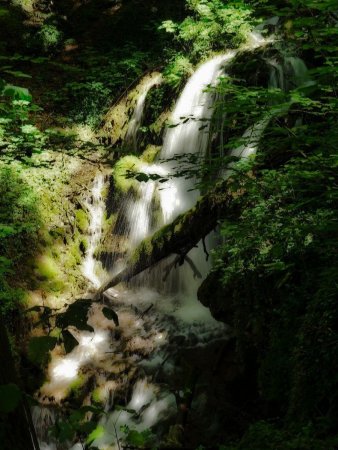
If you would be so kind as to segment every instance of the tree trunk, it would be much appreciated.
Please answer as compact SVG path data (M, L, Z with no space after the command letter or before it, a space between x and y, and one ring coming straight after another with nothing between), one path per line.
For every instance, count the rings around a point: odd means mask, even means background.
M192 209L176 218L173 222L163 227L152 236L142 241L127 261L126 268L112 278L98 289L94 298L98 300L106 290L122 282L128 281L136 275L174 253L178 254L183 260L186 255L200 240L205 238L217 225L219 219L226 214L227 218L238 214L238 203L233 201L236 198L243 195L243 191L233 191L229 185L229 180L221 183L212 191L200 199Z

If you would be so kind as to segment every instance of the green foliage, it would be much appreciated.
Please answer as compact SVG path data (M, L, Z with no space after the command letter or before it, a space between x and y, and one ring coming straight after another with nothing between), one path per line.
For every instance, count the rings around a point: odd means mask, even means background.
M250 427L238 444L221 446L219 450L262 450L260 449L272 450L333 450L337 444L337 438L333 438L327 437L323 439L316 437L316 431L314 425L310 423L297 431L291 432L285 431L274 424L264 421L260 421L250 426Z
M334 355L337 351L336 305L337 289L333 273L338 271L336 251L337 237L335 230L337 222L337 133L335 125L337 108L336 96L332 87L336 82L336 75L332 69L332 30L328 32L322 8L329 3L322 1L315 5L310 13L302 2L297 2L299 9L296 19L292 21L292 36L298 38L298 52L307 51L310 79L286 92L262 88L243 71L243 64L233 68L234 79L224 78L216 90L223 97L218 106L218 117L223 116L224 148L232 149L244 143L240 137L247 128L269 113L272 118L261 139L257 158L234 164L231 178L234 200L241 212L239 219L222 221L221 228L223 243L216 252L218 268L221 272L225 295L233 316L229 319L236 337L238 353L243 361L249 361L249 355L255 354L257 389L260 400L285 419L284 428L279 431L265 422L254 425L238 447L243 449L278 448L331 448L329 443L322 441L322 435L328 436L333 432L338 413L337 399L332 396L337 380L336 374L338 369ZM308 436L301 431L308 421L313 421L313 428ZM282 11L288 19L294 12L292 6ZM304 31L311 23L312 31ZM276 116L270 112L280 110Z
M79 209L75 211L75 218L76 216L77 225L81 233L85 234L87 230L89 225L88 218L86 213L83 209Z
M27 102L31 102L32 98L32 97L29 92L28 89L21 87L8 84L4 86L3 90L2 95L13 98L15 100L21 100ZM7 69L6 73L10 73ZM15 72L16 74L19 72Z
M76 437L82 441L86 440L86 442L91 449L91 443L103 433L102 427L95 425L95 422L86 420L86 415L90 413L94 414L97 419L100 415L105 414L104 410L100 408L92 406L83 406L77 410L72 412L66 420L58 420L51 430L51 435L57 438L60 443L64 443L68 441L71 441Z
M11 412L15 410L19 404L22 397L22 394L19 388L16 384L11 383L6 385L0 385L0 414L6 414Z
M276 402L293 417L311 418L317 408L335 416L338 412L330 400L336 381L334 374L338 369L333 356L337 349L338 336L333 323L337 310L333 300L337 294L337 286L331 283L333 272L338 270L335 252L337 237L334 233L337 217L337 192L331 186L337 182L337 158L331 155L327 156L318 154L303 159L295 158L279 170L262 170L258 178L249 177L245 173L234 178L234 190L242 189L247 193L238 199L242 213L239 221L225 221L222 225L223 244L218 251L218 265L234 314L232 322L238 337L239 348L244 358L249 347L259 353L260 368L258 372L259 388L265 400ZM321 375L315 370L319 363Z
M49 336L40 336L38 337L32 337L29 342L28 351L28 356L31 362L37 365L43 366L48 362L49 358L49 353L55 346L57 342L57 338Z
M56 326L62 329L66 328L71 325L75 326L77 329L82 330L93 331L93 328L87 324L88 316L88 312L92 304L92 300L81 299L69 305L65 312L57 315L56 322Z
M140 432L134 429L129 428L127 425L123 425L125 426L121 426L121 430L125 435L125 439L124 439L127 444L133 447L140 448L147 448L153 445L155 436L153 434L149 429Z
M66 84L65 88L67 91L67 95L69 100L73 106L70 110L70 114L76 122L87 124L94 127L99 124L102 109L106 106L109 95L111 92L103 83L95 81L90 81L81 83L75 82Z
M1 312L6 314L18 307L24 298L24 291L15 287L11 280L16 273L24 273L22 266L24 260L31 254L40 224L39 213L37 206L37 197L22 179L21 173L13 168L4 165L0 165L0 251L1 255L0 260L0 308Z
M187 8L193 13L180 23L175 23L171 20L164 21L160 28L173 35L181 48L193 59L204 57L214 50L222 49L232 47L236 47L247 39L248 35L252 28L250 18L252 11L248 5L242 1L237 1L223 2L219 0L187 0Z
M41 46L46 53L51 53L49 52L56 50L60 46L63 37L63 33L59 30L55 24L49 24L47 23L42 25L41 29L38 31L37 36L38 41Z
M0 155L2 161L10 161L14 159L29 162L29 158L35 153L40 153L46 144L47 136L30 122L30 115L41 110L38 106L32 103L32 97L28 89L22 87L9 84L4 84L2 91L0 93L0 109L1 113L0 122Z
M176 90L178 90L186 80L193 72L193 67L188 58L178 53L174 58L168 65L165 70L164 75L167 82L170 86Z
M46 255L45 255L38 257L36 263L35 262L36 268L36 272L38 276L42 279L47 280L52 280L56 279L59 273L57 266L55 264L54 260L50 257Z
M46 101L53 104L56 109L73 121L89 125L94 128L99 125L103 114L111 103L122 93L142 74L147 67L146 63L149 57L148 53L140 51L129 45L125 45L120 49L113 49L102 54L91 48L86 48L72 65L53 63L55 67L63 72L64 84L59 90L45 93Z

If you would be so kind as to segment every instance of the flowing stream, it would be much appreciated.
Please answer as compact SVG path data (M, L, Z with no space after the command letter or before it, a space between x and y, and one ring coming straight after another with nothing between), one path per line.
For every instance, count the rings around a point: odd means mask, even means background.
M97 265L94 256L95 251L100 241L102 234L102 225L105 208L105 203L102 196L102 192L104 185L104 175L99 171L95 178L90 196L85 205L89 213L89 233L88 246L83 263L83 274L93 285L96 288L100 287L101 281L97 273Z
M177 396L169 386L177 377L179 370L176 363L177 354L183 349L202 348L226 337L226 326L212 318L209 310L196 301L196 293L201 280L194 278L192 269L185 264L180 270L172 270L172 276L183 280L176 283L174 290L162 292L146 283L136 289L120 286L107 292L107 304L117 312L119 319L118 327L102 313L103 305L95 303L90 310L88 322L95 332L70 330L79 343L70 354L64 355L59 347L53 350L47 380L37 395L43 407L35 407L33 415L42 450L68 449L77 450L82 448L82 443L60 447L48 437L48 431L58 416L56 405L63 404L71 392L76 393L80 386L84 386L82 404L100 403L106 411L99 423L99 431L93 445L105 450L118 448L118 439L123 438L122 425L141 431L157 426L161 433L161 422L171 420L177 413ZM209 125L213 112L214 94L207 87L215 84L236 54L234 50L202 63L188 81L176 104L171 121L174 126L166 131L159 159L155 164L143 164L141 171L166 176L174 174L177 164L175 158L185 154L205 156L209 142ZM155 181L140 182L137 196L127 197L122 207L129 223L126 232L130 249L134 248L145 237L193 206L200 194L193 188L196 180L174 177L160 184ZM105 182L104 175L99 171L94 181L90 197L86 205L90 215L89 241L83 265L83 273L95 288L101 284L100 269L94 255L101 238L105 204L102 194ZM160 81L160 76L152 78L144 87L137 102L126 138L136 147L138 129L141 125L147 92ZM251 136L247 143L232 152L240 157L246 157L255 152L260 138L270 119L264 117L245 132L245 137ZM188 254L202 274L206 274L208 266L201 245ZM248 48L253 49L265 42L260 36L253 34ZM271 76L271 83L276 83L281 70L272 62L274 72ZM291 67L301 67L296 61L289 59ZM161 218L156 221L154 217L159 209ZM116 405L128 405L123 409L116 409Z
M139 95L133 114L129 123L125 139L126 144L129 145L135 152L137 149L137 136L139 129L141 125L144 112L144 108L147 95L151 88L155 86L160 84L162 80L162 74L156 74L148 80L142 87L142 90Z

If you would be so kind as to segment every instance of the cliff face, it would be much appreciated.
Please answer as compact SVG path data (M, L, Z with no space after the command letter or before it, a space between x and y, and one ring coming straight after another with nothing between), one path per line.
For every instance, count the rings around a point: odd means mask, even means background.
M13 163L8 177L20 177L21 193L25 190L33 196L29 208L35 207L30 219L25 212L24 220L34 220L36 224L34 229L28 234L19 234L15 248L10 240L4 243L7 257L14 256L14 273L8 277L13 286L25 290L31 304L44 304L54 307L58 307L64 303L65 299L72 298L85 290L87 282L84 278L82 272L82 266L88 243L89 212L86 203L91 196L91 187L95 175L100 167L104 170L104 166L100 166L100 154L91 154L90 160L86 160L80 157L67 155L53 151L46 151L40 156L33 158L32 165L28 168L19 163ZM13 200L13 209L21 202L29 200L18 194ZM15 195L16 184L10 182L8 195ZM5 165L1 164L0 169L2 173L5 169Z

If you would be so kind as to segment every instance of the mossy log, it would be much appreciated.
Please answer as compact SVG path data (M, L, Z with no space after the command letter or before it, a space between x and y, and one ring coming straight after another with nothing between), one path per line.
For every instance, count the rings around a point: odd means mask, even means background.
M122 282L126 282L136 275L159 262L172 254L178 254L183 259L192 248L196 246L199 241L207 236L217 225L219 219L226 214L228 218L238 214L238 202L234 201L238 196L242 196L244 192L232 189L230 179L217 185L215 189L201 198L194 207L185 213L180 215L171 223L163 227L148 238L143 240L135 250L127 262L126 268L113 277L107 282L100 287L96 293L95 298L99 299L106 290Z

